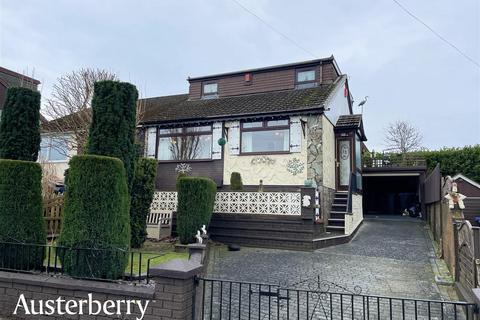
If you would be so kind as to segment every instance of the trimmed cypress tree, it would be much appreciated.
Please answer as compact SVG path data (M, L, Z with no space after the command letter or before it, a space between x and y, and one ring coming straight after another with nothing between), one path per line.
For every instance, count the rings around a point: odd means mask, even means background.
M68 181L65 197L64 216L61 235L58 241L59 246L72 249L62 249L59 255L66 273L72 276L117 279L123 275L128 259L128 251L130 243L130 230L129 213L130 201L128 193L125 170L122 162L116 158L92 155L74 156L69 164ZM92 250L74 250L76 249L94 249Z
M131 190L134 174L134 169L136 157L135 133L136 119L136 105L138 94L135 86L129 83L125 83L114 81L100 81L95 83L94 88L94 95L92 101L92 123L89 134L87 153L91 154L108 156L118 158L123 161L126 172L128 189Z
M216 186L215 182L210 179L202 177L181 177L177 182L178 201L177 216L177 231L181 243L185 244L195 242L194 237L197 231L204 225L209 226L215 202Z
M40 93L26 88L8 88L0 125L0 159L0 187L0 242L35 244L44 245L46 241L46 232L43 217L41 189L41 181L42 171L40 165L36 162L40 146L40 131L39 127L40 117ZM14 244L3 244L0 248L0 265L4 268L13 268L27 270L40 268L43 264L44 249L42 247L30 246L23 248Z
M43 213L41 189L41 182L42 170L40 165L34 162L17 160L8 160L2 159L0 162L0 242L34 244L45 245L46 241L46 231L43 217ZM43 264L44 248L34 246L22 247L15 245L2 244L0 247L0 267L7 268L13 268L27 270L40 268Z
M6 99L1 118L0 127L0 158L7 159L31 161L37 161L38 153L40 149L40 116L39 112L40 108L40 93L36 91L26 88L15 87L8 89Z
M140 158L137 162L135 169L135 174L132 188L131 197L130 221L131 227L131 247L136 248L140 248L146 240L147 236L147 230L146 220L149 213L155 190L155 180L157 167L157 163L155 159Z

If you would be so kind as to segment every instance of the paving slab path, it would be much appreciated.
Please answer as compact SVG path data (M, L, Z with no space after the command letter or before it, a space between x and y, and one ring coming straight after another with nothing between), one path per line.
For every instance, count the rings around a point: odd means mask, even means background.
M315 290L319 286L334 292L342 291L372 295L378 295L440 300L446 298L436 284L432 264L435 254L424 222L410 218L398 218L394 219L380 217L366 219L354 238L350 243L317 250L313 252L306 252L242 247L239 252L228 252L224 246L215 247L211 250L210 261L207 275L212 278L280 284L287 287Z

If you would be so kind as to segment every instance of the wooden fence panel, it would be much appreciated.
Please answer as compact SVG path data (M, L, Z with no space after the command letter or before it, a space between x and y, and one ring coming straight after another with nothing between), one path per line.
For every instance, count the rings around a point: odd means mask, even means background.
M63 213L63 209L64 199L63 195L52 195L45 199L44 198L43 209L43 215L45 220L47 235L50 238L56 238L60 234L61 228L61 224Z

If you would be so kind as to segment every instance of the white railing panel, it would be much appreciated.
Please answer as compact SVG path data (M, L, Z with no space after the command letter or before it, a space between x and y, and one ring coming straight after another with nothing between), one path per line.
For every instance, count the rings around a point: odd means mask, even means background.
M258 214L281 215L301 215L301 196L300 192L217 192L214 209L214 213L243 214ZM155 192L150 214L147 219L148 224L156 224L160 221L169 220L172 212L177 210L177 192L170 192L158 191Z

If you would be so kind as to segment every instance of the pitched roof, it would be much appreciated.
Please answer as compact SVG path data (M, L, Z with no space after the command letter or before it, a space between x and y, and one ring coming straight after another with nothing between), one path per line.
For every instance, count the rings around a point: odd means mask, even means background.
M49 121L46 118L41 127L43 132L73 131L83 127L86 122L90 121L91 117L91 109L84 109L79 111L59 118L53 119Z
M188 94L177 95L143 99L141 101L144 105L145 111L141 122L144 124L153 123L160 123L183 122L191 120L198 120L236 118L248 116L283 113L305 112L310 110L321 111L324 103L336 84L329 84L313 88L270 92L212 99L189 100Z
M475 181L471 179L470 179L462 174L458 174L451 178L454 180L461 179L465 181L473 186L474 186L480 189L480 184Z
M350 115L340 115L336 123L335 127L339 129L358 129L360 132L363 141L366 141L367 139L365 135L363 126L362 115L360 114L354 114Z
M336 127L347 128L359 128L361 124L362 119L362 115L358 114L354 114L352 115L341 115L338 119L336 125Z

